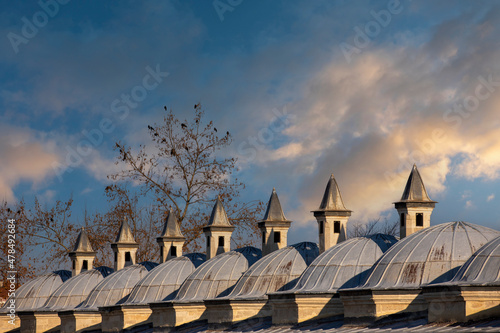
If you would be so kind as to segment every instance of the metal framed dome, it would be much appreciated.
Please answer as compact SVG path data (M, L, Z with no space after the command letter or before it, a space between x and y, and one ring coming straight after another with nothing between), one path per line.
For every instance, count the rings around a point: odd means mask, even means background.
M71 272L66 270L59 270L50 273L44 274L22 285L15 293L16 307L16 311L21 311L35 309L43 306L52 293L71 277ZM6 306L10 303L7 301L0 311L3 312L7 312Z
M471 256L478 249L492 239L499 236L500 232L489 228L464 222L448 222L424 229L405 238L398 242L387 251L371 269L366 282L361 288L366 289L378 289L419 288L423 285L449 281L454 277L458 270Z
M238 280L246 270L262 257L262 251L254 247L246 247L223 253L207 261L195 270L186 280L180 288L177 295L173 301L200 301L209 298L214 298L218 296L224 296L230 293L230 292Z
M295 287L288 291L296 293L313 293L328 292L333 293L342 288L352 288L360 285L365 281L368 271L383 254L393 245L398 241L394 236L380 234L376 234L372 236L351 238L336 245L330 248L320 255L304 272L300 277Z
M451 282L454 283L464 284L493 285L500 285L500 237L497 237L486 244L473 254L460 269L457 274Z
M230 294L226 298L258 298L265 297L266 293L273 292L280 290L287 290L294 286L298 278L320 253L317 244L310 242L302 242L275 251L265 256L250 267L238 281Z
M97 310L97 307L113 305L124 301L138 281L145 277L147 273L159 264L151 262L143 262L135 265L128 266L116 272L111 274L105 278L98 284L92 290L88 296L75 310Z
M191 273L206 260L205 254L195 253L191 253L175 258L171 259L159 265L148 273L144 278L137 283L124 304L145 304L156 301L165 301L174 298L178 290L182 284Z
M103 266L83 272L71 278L64 283L56 290L52 293L40 310L45 310L49 311L67 309L71 309L77 306L85 300L91 291L96 285L113 272L113 269L105 266Z

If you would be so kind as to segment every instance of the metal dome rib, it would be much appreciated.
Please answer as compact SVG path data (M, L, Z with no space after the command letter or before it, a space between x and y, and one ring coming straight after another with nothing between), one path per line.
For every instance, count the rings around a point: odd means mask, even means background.
M89 295L75 310L83 310L96 309L99 307L113 305L125 300L124 298L129 295L132 289L138 281L142 279L151 269L157 266L157 263L148 262L145 262L129 266L128 266L110 275L96 285Z
M460 269L454 278L451 283L486 285L496 285L500 284L500 237L497 237L486 244L474 253Z
M364 278L371 267L384 252L398 240L395 237L386 235L377 234L369 237L363 237L351 238L332 247L320 255L304 272L299 279L296 286L288 292L297 293L307 293L336 292L339 288L346 287L354 287L362 283Z
M53 292L60 286L71 276L71 272L63 270L61 270L42 275L28 282L20 287L16 292L16 311L22 311L36 309L42 306ZM7 312L7 307L9 303L7 301L1 309L2 314L3 313Z
M302 242L273 252L261 259L245 272L243 276L238 281L232 291L226 298L254 298L265 297L265 293L274 292L283 288L289 289L290 284L294 283L311 262L319 253L318 246L310 242Z
M229 292L244 272L256 261L261 258L261 250L253 247L248 247L239 249L221 254L209 260L196 269L186 280L180 288L174 301L195 301L225 295Z
M77 306L84 301L95 286L107 276L114 271L110 268L103 266L96 269L86 271L69 279L67 282L62 284L58 289L53 292L40 310L45 310L49 311L65 309L71 309Z
M125 303L123 304L146 304L150 302L172 299L184 281L195 269L199 262L205 260L205 254L194 253L169 260L159 265L151 271L135 285Z
M388 250L371 269L365 284L360 288L373 289L402 288L418 288L425 284L443 282L451 280L458 269L475 251L479 247L495 237L499 236L500 232L492 229L463 222L449 222L425 229L401 240Z

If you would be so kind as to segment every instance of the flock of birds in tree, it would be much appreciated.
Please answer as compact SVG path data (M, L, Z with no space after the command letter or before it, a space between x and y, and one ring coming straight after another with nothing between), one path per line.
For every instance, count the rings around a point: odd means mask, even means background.
M155 136L159 136L159 135L155 130L152 126L148 125L148 129L151 131L155 131L153 134ZM172 148L170 154L171 152L171 156L176 156L176 152L175 148ZM181 123L181 127L184 129L188 128L186 127L188 126L184 123ZM194 105L194 109L195 109L199 108L200 104L200 103ZM189 147L185 146L183 147L187 150L185 151L189 151ZM213 127L214 132L217 132L217 128ZM166 111L168 110L166 106L164 106L164 110ZM228 136L230 135L229 131L227 131L226 134ZM200 122L198 121L200 120L196 119L196 123ZM163 139L163 142L165 142L165 139Z

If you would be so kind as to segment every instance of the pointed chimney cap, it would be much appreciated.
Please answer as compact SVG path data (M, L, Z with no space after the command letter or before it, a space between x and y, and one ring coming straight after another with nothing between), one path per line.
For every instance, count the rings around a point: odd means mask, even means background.
M178 224L176 216L173 212L171 208L170 210L167 217L165 221L164 227L161 235L160 238L185 238L181 232L181 231Z
M129 218L125 217L120 227L119 232L115 241L115 243L128 243L126 244L136 243L132 232L130 227L128 223L128 219Z
M82 227L76 241L72 252L94 252L93 250L87 234L85 230L86 229Z
M329 211L339 211L352 212L346 208L343 202L339 188L335 178L332 173L331 176L327 184L322 201L318 210L314 212Z
M436 203L436 201L432 201L428 195L421 177L416 165L414 164L409 176L403 193L401 198L399 202L423 202Z
M288 221L285 216L282 209L278 196L275 190L275 188L274 187L272 193L268 202L266 211L262 221Z
M220 227L233 227L231 223L229 221L225 210L220 199L220 196L217 196L216 202L213 208L207 227L215 226Z

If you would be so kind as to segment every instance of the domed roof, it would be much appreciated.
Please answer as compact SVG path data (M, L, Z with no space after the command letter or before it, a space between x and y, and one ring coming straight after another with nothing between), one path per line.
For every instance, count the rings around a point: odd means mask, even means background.
M200 301L209 298L214 298L218 296L224 296L228 294L245 271L262 257L261 250L254 247L245 247L243 248L223 253L209 260L196 269L186 280L180 288L177 295L174 300L179 301Z
M186 254L186 255L169 260L159 265L150 272L140 281L136 284L127 300L124 304L145 304L150 302L166 300L174 298L181 285L192 272L200 265L205 262L206 258L205 254L196 253Z
M52 293L47 301L40 310L72 309L77 306L86 299L93 288L106 277L112 273L113 273L113 269L105 266L101 266L92 270L89 270L79 274L71 278Z
M425 284L443 282L451 280L457 271L474 252L490 240L500 235L498 231L485 227L463 222L448 222L424 229L405 238L398 242L388 250L372 268L366 282L362 287L369 289L404 288L417 288Z
M125 301L124 297L130 294L131 290L136 284L140 280L152 269L158 265L157 263L149 262L142 262L142 263L131 265L119 270L103 279L100 283L96 285L82 304L75 308L77 310L83 310L96 309L99 307L104 306L115 305L121 301Z
M233 290L226 298L247 298L264 297L267 292L274 292L281 289L286 290L293 286L299 277L311 262L318 256L319 252L317 244L309 242L302 242L275 251L265 256L248 269L238 281Z
M71 272L66 270L60 270L45 274L44 274L22 285L15 293L16 307L16 311L21 311L38 308L42 306L53 292L67 280L71 277ZM6 302L0 312L7 312L6 308L9 302Z
M497 237L486 244L473 254L466 263L462 266L453 280L452 283L481 284L496 285L500 284L500 237Z
M369 270L375 263L397 240L394 236L378 234L368 237L362 237L352 238L342 242L328 249L323 253L304 271L296 285L290 292L302 293L335 292L340 288L352 288L358 286L363 283Z

